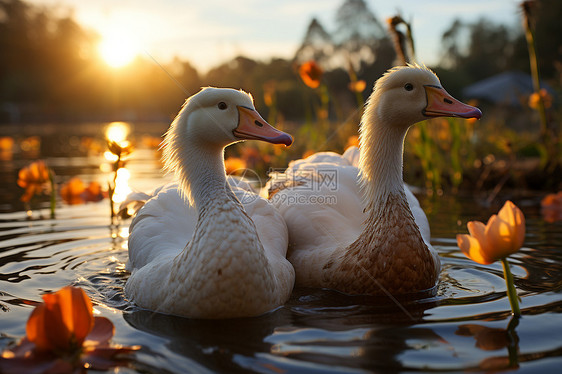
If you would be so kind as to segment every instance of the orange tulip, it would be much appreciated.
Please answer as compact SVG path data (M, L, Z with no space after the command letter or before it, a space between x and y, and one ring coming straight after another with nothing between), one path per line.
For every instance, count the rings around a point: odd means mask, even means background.
M34 196L49 188L50 175L50 171L43 160L38 160L23 168L19 171L18 176L17 184L21 187L25 189L24 195L20 198L24 202L29 202L33 196Z
M68 286L54 293L47 294L42 297L44 302L38 304L29 317L26 327L26 338L22 339L16 347L3 351L0 357L0 372L12 373L33 372L41 373L78 372L82 369L88 368L100 370L107 370L127 363L117 355L138 350L139 346L129 347L110 347L109 340L114 336L114 327L111 321L104 317L93 317L93 304L81 288Z
M14 140L12 137L8 136L3 136L5 137L0 137L0 150L5 151L10 151L10 153L13 149L14 144Z
M481 264L490 264L507 256L518 251L523 244L525 233L525 218L521 210L510 201L507 201L498 214L491 217L485 226L482 222L474 221L468 222L467 227L471 235L461 234L457 235L457 242L459 247L464 254L472 260Z
M55 293L47 294L43 295L44 303L38 305L30 316L26 328L27 338L36 345L37 349L44 351L53 351L57 350L66 351L75 349L82 346L83 342L94 326L93 308L92 303L81 288L67 286Z
M540 93L535 92L530 95L529 98L528 104L530 108L534 109L538 109L540 99L541 100L542 99L544 107L548 109L552 106L552 98L550 94L544 89L540 89Z
M60 187L60 194L64 201L69 204L80 204L83 202L82 195L85 190L84 184L81 179L77 177L74 177Z
M455 334L462 336L473 336L476 341L476 347L487 351L500 349L508 346L510 343L509 335L507 330L499 328L492 328L475 324L465 324L459 325Z
M73 177L60 187L60 195L65 202L69 204L81 204L87 202L96 202L102 200L106 195L106 191L103 191L100 184L95 181L90 182L90 184L86 186L82 180L77 177Z
M358 81L351 82L348 84L348 88L353 92L360 93L364 91L366 87L366 82L363 80L356 80Z
M470 234L457 235L457 242L459 247L464 254L472 260L481 264L490 264L498 260L501 260L507 287L507 292L513 315L518 316L521 314L518 301L518 298L510 268L507 260L507 256L518 251L523 244L525 233L525 218L521 210L510 201L507 201L497 215L493 215L488 221L486 225L477 221L468 222L467 226Z
M83 196L84 200L88 202L96 202L101 200L105 197L107 197L107 191L102 190L101 184L95 181L91 181L84 191Z
M551 193L545 196L541 201L541 212L545 221L552 223L557 221L562 220L562 190L557 193Z
M299 69L299 74L304 83L308 86L312 88L316 88L320 86L321 80L323 73L323 71L316 62L312 61L308 61L301 65Z

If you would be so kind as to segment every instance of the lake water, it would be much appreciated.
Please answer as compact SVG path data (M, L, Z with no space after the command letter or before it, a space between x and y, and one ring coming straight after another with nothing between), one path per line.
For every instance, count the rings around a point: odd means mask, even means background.
M76 175L87 181L95 180L106 184L112 174L99 168L106 163L100 155L85 153L81 146L84 135L102 139L102 125L64 127L73 134L65 134L60 126L0 127L0 136L8 134L15 138L13 150L0 158L0 350L24 335L26 322L32 309L27 300L40 301L40 294L71 284L82 287L93 301L97 311L112 321L116 328L113 343L143 346L133 357L130 366L118 371L129 373L249 372L266 373L327 373L406 372L427 371L446 372L514 369L524 373L559 372L562 360L562 222L547 223L541 216L539 206L540 194L513 199L526 215L527 231L524 249L509 258L524 315L518 320L512 320L500 263L483 266L466 259L456 246L455 234L466 232L466 221L476 219L484 221L498 210L502 201L486 209L473 196L443 197L432 201L421 199L432 228L432 243L439 252L443 266L437 294L420 300L393 300L370 297L350 297L328 290L296 289L286 305L262 317L232 320L206 321L167 316L138 309L126 300L123 290L128 274L125 270L129 221L111 226L108 200L72 206L59 202L55 219L49 219L46 200L29 215L19 201L22 191L16 185L18 170L36 158L42 158L56 171L58 183ZM142 146L140 139L137 148L127 166L131 174L129 185L135 189L148 191L165 181L155 151ZM135 126L135 134L161 135L167 124ZM28 135L39 135L41 147L21 150L21 143Z

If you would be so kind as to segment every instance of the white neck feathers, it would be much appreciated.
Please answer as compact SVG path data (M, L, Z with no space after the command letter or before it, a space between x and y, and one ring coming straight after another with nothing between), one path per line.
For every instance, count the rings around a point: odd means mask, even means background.
M192 141L187 134L187 127L188 113L186 103L167 131L163 144L163 156L164 166L167 172L173 172L179 182L181 192L184 198L192 205L199 209L201 207L211 203L215 199L226 194L233 195L227 184L224 165L224 149L214 144L203 144L199 142Z
M384 123L376 109L375 103L371 103L367 108L362 120L359 139L360 147L360 158L359 162L360 176L360 183L364 198L364 205L367 211L376 211L383 207L391 193L403 193L403 147L404 139L407 128L400 126L395 127L388 123ZM370 101L376 101L377 97L370 97Z

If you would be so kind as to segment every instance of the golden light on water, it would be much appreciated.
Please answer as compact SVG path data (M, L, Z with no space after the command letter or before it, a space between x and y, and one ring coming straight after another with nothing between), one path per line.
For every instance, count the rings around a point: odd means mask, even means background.
M125 141L130 131L130 126L125 122L112 122L107 126L105 134L107 140L112 141L118 143Z
M105 151L104 153L104 157L107 161L114 162L118 161L119 157L111 152L109 151ZM103 170L102 171L108 172L111 171L111 166L103 164L105 165L103 168L99 167Z
M118 204L126 200L126 198L132 191L128 184L130 177L130 172L125 168L121 168L116 171L117 174L115 182L115 190L112 198L113 202Z

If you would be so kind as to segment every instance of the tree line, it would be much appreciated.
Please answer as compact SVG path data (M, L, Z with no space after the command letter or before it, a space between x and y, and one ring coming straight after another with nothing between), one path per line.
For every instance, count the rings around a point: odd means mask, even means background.
M175 84L161 67L148 58L139 57L125 69L111 70L98 58L96 50L99 36L81 26L70 16L58 17L49 9L36 7L22 0L0 0L0 123L15 122L121 120L167 120L176 113L186 97L186 93ZM288 119L299 120L306 117L310 100L314 99L309 90L298 78L298 65L313 58L325 69L324 78L333 101L339 102L343 108L355 102L355 96L348 88L351 73L368 84L363 97L368 95L374 81L393 64L396 56L384 22L380 21L363 0L345 0L335 14L336 29L329 33L316 18L312 20L293 59L274 58L269 61L256 61L241 55L202 74L188 62L177 58L163 66L188 93L194 93L202 86L211 85L241 88L252 93L260 110L266 114L274 108L267 98L274 92L276 112ZM454 22L443 35L442 44L443 55L439 66L434 67L452 94L458 94L463 86L506 70L529 70L527 48L522 30L482 19L473 23ZM543 78L559 89L562 66L562 2L555 0L541 0L537 2L534 20L539 60Z

